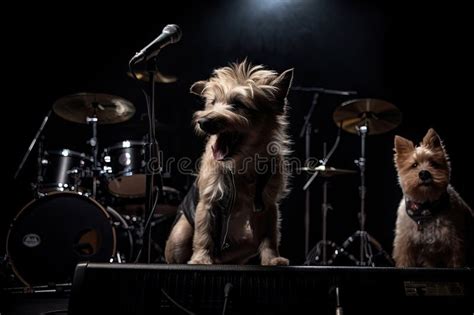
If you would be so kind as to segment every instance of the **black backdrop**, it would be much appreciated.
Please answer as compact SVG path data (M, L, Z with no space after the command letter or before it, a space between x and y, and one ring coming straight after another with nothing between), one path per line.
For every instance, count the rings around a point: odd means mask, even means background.
M444 140L452 161L452 183L469 204L474 204L470 150L473 135L469 108L471 99L469 81L472 68L467 46L472 33L464 13L466 8L403 5L377 1L246 0L201 2L174 1L165 8L151 8L144 6L99 8L95 5L78 4L67 7L23 7L10 12L16 17L5 27L8 43L4 69L5 95L3 129L7 145L4 149L4 189L0 223L0 248L3 252L8 225L12 218L31 198L29 184L34 177L34 155L30 159L24 171L16 182L12 178L17 166L43 117L55 101L65 95L81 92L99 92L117 95L129 100L137 107L137 113L129 123L98 127L102 149L121 140L138 139L143 135L139 120L145 109L143 96L126 73L128 59L158 35L166 24L175 23L181 26L183 33L181 42L163 49L158 58L161 72L179 77L177 83L157 85L157 116L159 121L170 126L159 131L159 140L166 157L199 157L203 142L194 134L190 123L192 114L200 105L199 100L187 91L195 80L207 78L213 69L244 58L276 70L295 69L294 85L358 91L358 97L379 97L395 104L403 114L403 123L394 131L367 138L367 190L368 231L390 252L397 206L401 195L392 161L393 138L396 133L419 141L429 127L434 127ZM345 176L331 180L329 200L334 208L329 215L329 238L339 243L357 229L357 213L359 206L357 176ZM293 192L282 205L283 220L282 253L298 265L304 258L304 231L303 227L304 195L301 189L305 176L299 175L292 179ZM85 152L90 130L84 125L73 124L53 115L45 130L46 148L66 148ZM332 113L339 104L351 98L321 95L312 122L317 131L313 136L312 155L321 159L323 143L332 144L338 131L332 120ZM304 158L304 141L298 138L304 115L311 103L312 93L293 91L289 94L291 130L295 157ZM334 167L356 169L353 161L359 154L359 137L343 131L341 143L330 163ZM320 238L321 179L312 185L311 242L313 246ZM173 170L170 185L182 190L189 179Z

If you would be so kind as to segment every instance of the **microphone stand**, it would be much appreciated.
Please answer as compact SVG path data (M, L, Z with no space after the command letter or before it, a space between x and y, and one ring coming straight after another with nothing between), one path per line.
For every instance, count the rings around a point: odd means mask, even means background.
M147 71L149 76L148 95L149 100L148 104L149 131L147 139L146 162L146 187L145 210L145 223L143 235L143 247L145 250L145 260L141 262L151 263L151 221L156 205L161 197L162 191L161 162L159 159L159 145L156 136L155 100L155 75L157 71L156 60L156 56L147 61ZM164 253L160 252L160 256Z
M35 145L42 133L46 125L46 124L50 117L53 109L49 109L41 124L29 146L14 175L14 179L18 179L17 178L24 166L29 156ZM40 172L41 172L40 168L38 171L38 176L37 180L39 181L41 176ZM35 187L36 193L38 188L39 182L38 182ZM42 145L41 148L39 149L42 149Z

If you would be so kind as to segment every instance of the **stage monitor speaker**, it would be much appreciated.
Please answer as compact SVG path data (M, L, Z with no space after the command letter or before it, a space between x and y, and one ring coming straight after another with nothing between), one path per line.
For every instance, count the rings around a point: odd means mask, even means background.
M411 269L347 267L276 267L215 265L209 266L179 265L104 264L94 263L78 264L75 274L69 308L69 315L86 314L266 314L336 314L336 308L347 315L356 314L386 314L472 315L473 287L471 269Z

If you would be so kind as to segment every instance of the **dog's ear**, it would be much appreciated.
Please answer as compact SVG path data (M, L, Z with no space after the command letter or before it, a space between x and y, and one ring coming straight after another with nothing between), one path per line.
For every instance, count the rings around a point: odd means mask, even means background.
M199 96L202 96L202 92L204 89L207 82L208 81L197 81L191 86L190 91L193 94L195 94Z
M407 139L400 136L396 135L394 139L394 149L397 154L405 154L410 152L414 150L415 149L414 144L413 142Z
M433 150L442 148L442 143L440 138L436 132L433 128L430 128L427 133L424 137L422 143L422 145L426 146L428 148Z
M273 85L278 88L278 92L277 90L276 95L277 100L284 100L287 96L289 92L292 82L294 73L294 69L292 68L285 71L278 76L274 81Z

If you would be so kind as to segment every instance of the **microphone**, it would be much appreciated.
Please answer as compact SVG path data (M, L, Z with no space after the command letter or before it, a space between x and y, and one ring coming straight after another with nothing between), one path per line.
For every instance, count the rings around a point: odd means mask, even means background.
M157 55L162 48L170 44L178 42L181 39L182 33L178 25L174 24L169 24L164 27L162 32L159 36L140 51L136 53L134 57L129 62L134 64L145 60L145 61Z

